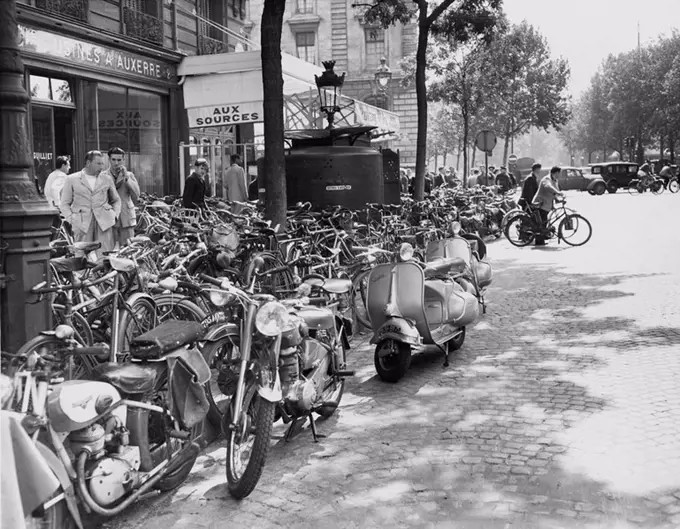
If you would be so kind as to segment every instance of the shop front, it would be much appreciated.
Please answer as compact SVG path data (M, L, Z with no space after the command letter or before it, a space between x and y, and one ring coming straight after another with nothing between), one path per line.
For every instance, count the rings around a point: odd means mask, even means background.
M41 189L58 156L71 156L73 172L82 168L85 153L91 150L107 151L112 147L120 147L127 152L127 167L137 176L142 191L162 195L170 188L171 163L175 156L179 126L170 122L168 115L179 95L176 72L177 63L58 34L43 29L20 25L19 45L26 68L25 82L30 94L29 117L30 133L34 155L34 177Z

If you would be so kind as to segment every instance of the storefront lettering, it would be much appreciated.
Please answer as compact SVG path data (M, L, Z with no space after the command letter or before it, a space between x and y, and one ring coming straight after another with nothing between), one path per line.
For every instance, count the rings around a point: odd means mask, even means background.
M107 116L105 114L113 114L112 112L100 111L99 129L122 129L126 128L139 129L160 129L161 125L161 120L157 117L150 116L134 111L124 112L126 111L115 111L115 118Z
M93 65L102 69L137 75L141 77L161 80L172 81L176 76L174 65L162 63L141 57L135 54L121 51L48 32L19 25L19 47L24 51L65 59L78 63Z
M34 160L52 160L53 158L53 153L49 152L34 152L33 155Z

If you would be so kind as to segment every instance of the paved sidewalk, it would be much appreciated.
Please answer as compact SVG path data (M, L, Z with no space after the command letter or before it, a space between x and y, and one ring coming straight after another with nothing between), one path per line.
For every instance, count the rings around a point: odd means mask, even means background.
M644 224L680 225L680 197L673 195L631 197L621 194L598 197L575 195L568 204L590 218L596 233L583 248L563 249L553 242L545 249L516 249L503 240L488 245L496 277L488 295L489 311L468 333L466 344L445 370L441 354L431 350L415 356L409 374L397 384L382 384L374 374L372 349L364 344L350 352L358 375L349 382L339 412L318 427L328 437L315 445L307 429L287 444L282 441L283 428L278 424L269 460L257 490L241 503L230 499L225 486L225 445L213 444L200 458L189 480L172 495L152 495L122 516L103 525L112 529L178 529L244 527L328 528L418 527L485 528L655 528L680 526L680 230L652 230ZM636 222L623 223L634 210Z

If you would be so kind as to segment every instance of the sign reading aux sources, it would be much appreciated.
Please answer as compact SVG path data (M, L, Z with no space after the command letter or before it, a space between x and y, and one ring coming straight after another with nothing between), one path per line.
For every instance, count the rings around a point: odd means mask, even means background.
M259 122L263 121L263 104L260 100L256 102L252 102L206 107L188 108L187 112L190 128L238 124Z

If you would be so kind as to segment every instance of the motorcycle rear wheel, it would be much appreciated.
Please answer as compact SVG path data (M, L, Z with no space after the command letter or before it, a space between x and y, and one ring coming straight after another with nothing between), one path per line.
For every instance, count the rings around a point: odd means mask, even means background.
M411 347L407 344L390 339L377 343L374 355L374 364L377 372L382 381L395 383L400 380L406 374L411 362ZM386 347L390 348L393 352L383 356L380 354Z
M667 186L669 191L672 193L678 193L679 190L680 192L680 183L677 178L671 178L669 181Z
M236 453L238 446L244 444L238 432L228 428L233 420L233 406L229 407L223 419L223 430L227 439L227 451L226 472L229 494L236 499L242 499L246 497L253 491L261 476L269 449L271 434L274 420L275 404L264 399L258 395L256 385L251 383L246 389L243 402L243 417L249 422L241 429L247 433L247 441L250 442L252 437L252 445L248 451L248 457L242 470L237 463L244 463L243 454ZM237 427L242 422L238 420Z

